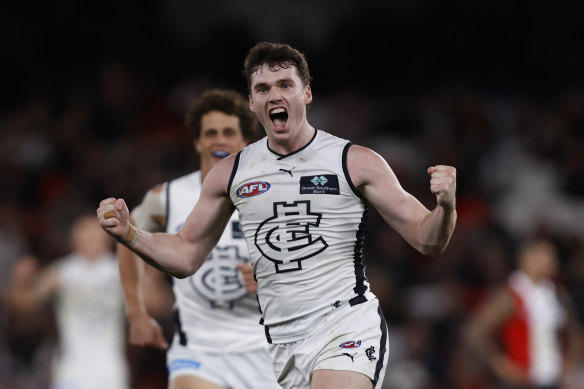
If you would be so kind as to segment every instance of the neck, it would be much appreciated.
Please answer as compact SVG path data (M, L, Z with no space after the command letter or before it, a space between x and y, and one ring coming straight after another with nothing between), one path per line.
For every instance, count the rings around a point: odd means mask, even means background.
M533 272L525 271L522 272L535 284L539 284L545 277L544 277Z
M270 149L277 153L282 155L286 155L294 152L306 146L313 138L315 134L316 129L307 123L299 132L294 138L279 139L274 136L268 136L268 142Z

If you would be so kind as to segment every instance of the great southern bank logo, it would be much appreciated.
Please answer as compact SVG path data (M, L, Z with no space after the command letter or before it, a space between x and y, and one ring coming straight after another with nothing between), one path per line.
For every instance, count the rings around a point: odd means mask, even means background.
M328 182L328 180L326 177L322 176L318 177L319 176L315 176L310 182L317 186L320 185L322 186Z
M269 189L271 185L267 182L252 182L250 183L246 183L240 186L236 191L236 195L241 198L250 197L254 196L259 195L265 192Z

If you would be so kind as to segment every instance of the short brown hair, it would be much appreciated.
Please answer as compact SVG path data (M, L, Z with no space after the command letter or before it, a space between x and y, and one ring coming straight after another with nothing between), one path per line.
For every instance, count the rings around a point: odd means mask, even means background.
M243 137L249 141L253 142L260 138L259 124L254 113L250 111L248 101L240 94L234 90L224 89L211 89L205 91L197 98L192 101L185 115L185 125L194 139L198 139L200 135L201 125L201 119L203 115L211 111L219 111L229 115L233 115L238 116Z
M298 74L304 86L309 85L312 79L306 59L304 54L298 50L286 44L279 43L261 42L251 48L245 60L242 75L247 81L248 90L251 92L251 82L252 74L256 72L262 65L267 64L271 69L275 69L279 67L286 68L293 66L297 69Z

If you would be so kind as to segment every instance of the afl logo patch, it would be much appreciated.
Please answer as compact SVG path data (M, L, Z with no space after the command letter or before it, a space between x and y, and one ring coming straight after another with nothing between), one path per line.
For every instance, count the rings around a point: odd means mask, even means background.
M353 341L352 339L351 341L347 341L342 343L339 347L342 348L356 348L361 346L361 340Z
M246 183L240 186L236 191L236 195L241 198L250 197L254 196L259 195L269 190L271 185L267 182L253 182L249 183Z

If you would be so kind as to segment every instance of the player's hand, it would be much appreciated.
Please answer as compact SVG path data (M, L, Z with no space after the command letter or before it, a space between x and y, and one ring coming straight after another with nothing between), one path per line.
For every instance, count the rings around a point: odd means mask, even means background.
M255 293L257 292L257 283L254 278L253 272L253 268L250 264L242 263L237 265L237 269L241 271L243 279L244 285L247 291Z
M115 239L121 242L128 232L130 228L129 211L123 199L107 198L109 199L102 200L97 211L98 220L102 228L111 236Z
M439 165L428 167L428 173L431 177L430 182L430 191L436 196L438 205L449 210L455 208L456 176L456 170L453 166Z
M158 323L154 319L147 315L139 315L129 319L130 329L129 340L130 344L138 346L151 346L163 350L168 348L168 344L164 337L162 329Z

